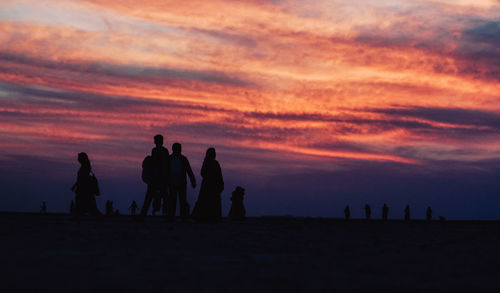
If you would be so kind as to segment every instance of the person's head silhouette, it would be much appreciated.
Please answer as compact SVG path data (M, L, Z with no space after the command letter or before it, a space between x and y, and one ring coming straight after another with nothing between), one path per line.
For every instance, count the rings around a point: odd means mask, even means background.
M84 152L80 152L78 155L78 161L82 166L86 166L90 168L90 161L87 154Z
M159 134L158 134L154 136L154 142L157 147L159 147L163 146L163 136Z
M181 144L176 142L176 144L175 142L172 146L172 152L175 154L181 154L182 148Z
M216 156L216 153L215 148L208 148L206 152L205 160L215 160Z

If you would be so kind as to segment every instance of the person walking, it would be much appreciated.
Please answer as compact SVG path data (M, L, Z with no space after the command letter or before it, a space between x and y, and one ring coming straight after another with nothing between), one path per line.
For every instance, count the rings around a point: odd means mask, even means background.
M71 190L75 192L75 218L79 218L82 214L87 213L94 216L99 217L103 216L99 210L98 211L95 195L99 195L99 192L97 184L97 180L94 175L92 171L91 164L87 154L84 152L78 153L78 161L81 165L78 171L77 175L77 179L76 183L72 186Z

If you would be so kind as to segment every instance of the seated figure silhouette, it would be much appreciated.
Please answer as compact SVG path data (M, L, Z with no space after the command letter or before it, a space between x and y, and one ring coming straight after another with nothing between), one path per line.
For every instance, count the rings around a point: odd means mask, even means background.
M179 205L180 215L183 220L187 219L189 216L189 206L186 199L187 193L187 181L186 177L189 177L192 188L196 188L196 181L188 159L182 153L182 147L180 143L174 143L172 146L172 153L169 160L170 166L170 188L169 199L167 214L170 221L175 219L177 200L177 196L179 199Z
M344 212L345 220L349 220L350 218L350 209L349 205L347 205L344 210Z
M138 219L142 219L146 216L152 201L153 203L153 215L161 209L161 202L166 200L168 191L168 180L169 158L169 153L167 149L163 147L163 136L158 134L154 138L154 142L156 146L152 149L150 156L146 156L142 164L143 171L142 174L142 179L147 185L147 189L143 205L141 211L141 217Z
M221 193L224 189L224 183L220 165L216 159L216 152L214 148L207 149L205 158L201 170L202 181L197 201L193 209L192 217L198 221L204 221L217 222L221 221Z
M404 220L406 221L410 221L410 209L409 205L406 205L405 209L404 210Z
M75 209L74 205L74 201L72 200L71 199L70 207L69 211L71 215L73 214L75 210L73 209Z
M130 212L131 210L131 215L134 216L135 216L136 212L136 211L138 208L138 206L135 200L131 203L131 204L129 208Z
M366 204L365 207L365 214L366 220L370 220L371 218L371 209L370 205Z
M426 214L426 219L427 221L431 221L432 219L432 211L431 207L427 207Z
M387 205L386 206L385 202L382 208L382 218L385 222L388 218L388 213L389 209Z
M78 171L77 175L77 179L76 183L72 186L71 190L75 192L75 218L79 218L83 214L87 213L91 215L99 217L102 216L101 212L98 210L96 202L95 195L99 195L99 191L94 180L95 178L92 172L91 164L87 154L83 152L78 154L78 161L81 165Z
M239 186L238 185L232 193L232 195L231 199L232 203L229 214L229 218L232 220L245 220L246 215L246 211L243 202L244 197L245 189Z

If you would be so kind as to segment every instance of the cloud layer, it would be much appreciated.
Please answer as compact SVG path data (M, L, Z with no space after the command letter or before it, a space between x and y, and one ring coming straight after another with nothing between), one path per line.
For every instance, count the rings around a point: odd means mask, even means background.
M137 172L143 156L150 151L152 135L163 132L168 144L180 140L189 156L201 160L205 148L212 145L221 150L221 160L229 170L252 176L318 171L355 170L372 163L397 164L435 172L453 167L491 171L500 157L500 24L500 4L496 1L388 1L259 1L140 1L53 1L41 4L30 1L8 1L0 5L0 159L11 162L27 155L54 162L71 162L78 151L87 150L99 166Z

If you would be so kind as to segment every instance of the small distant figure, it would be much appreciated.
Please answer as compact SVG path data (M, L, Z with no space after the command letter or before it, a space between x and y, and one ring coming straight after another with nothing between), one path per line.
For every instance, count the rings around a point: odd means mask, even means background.
M371 218L371 209L370 205L366 204L365 207L365 214L366 220L370 220Z
M349 205L347 205L344 210L345 220L349 220L350 218L350 209Z
M116 216L120 216L120 213L118 209L114 212L115 217Z
M410 221L410 209L409 205L406 205L405 209L404 210L404 220L406 221Z
M432 211L431 207L428 207L426 211L426 219L427 221L431 221L432 219Z
M446 220L446 218L442 216L440 216L438 218L440 223L441 222L445 222Z
M40 213L42 214L46 214L47 212L46 202L44 201L43 200L41 207Z
M71 216L74 212L74 200L71 200L70 207L70 211L69 209Z
M134 216L136 215L136 211L138 208L138 206L136 202L135 203L135 199L131 204L129 208L130 212L131 210L131 215Z
M389 209L387 205L386 206L385 202L382 208L382 219L385 221L389 220L388 219L388 213Z
M108 216L113 216L114 212L113 211L113 201L109 200L107 200L105 206L105 215Z
M243 202L244 197L245 189L239 186L238 185L232 193L232 195L231 199L232 203L229 214L229 218L232 220L245 220L246 215L246 211Z

